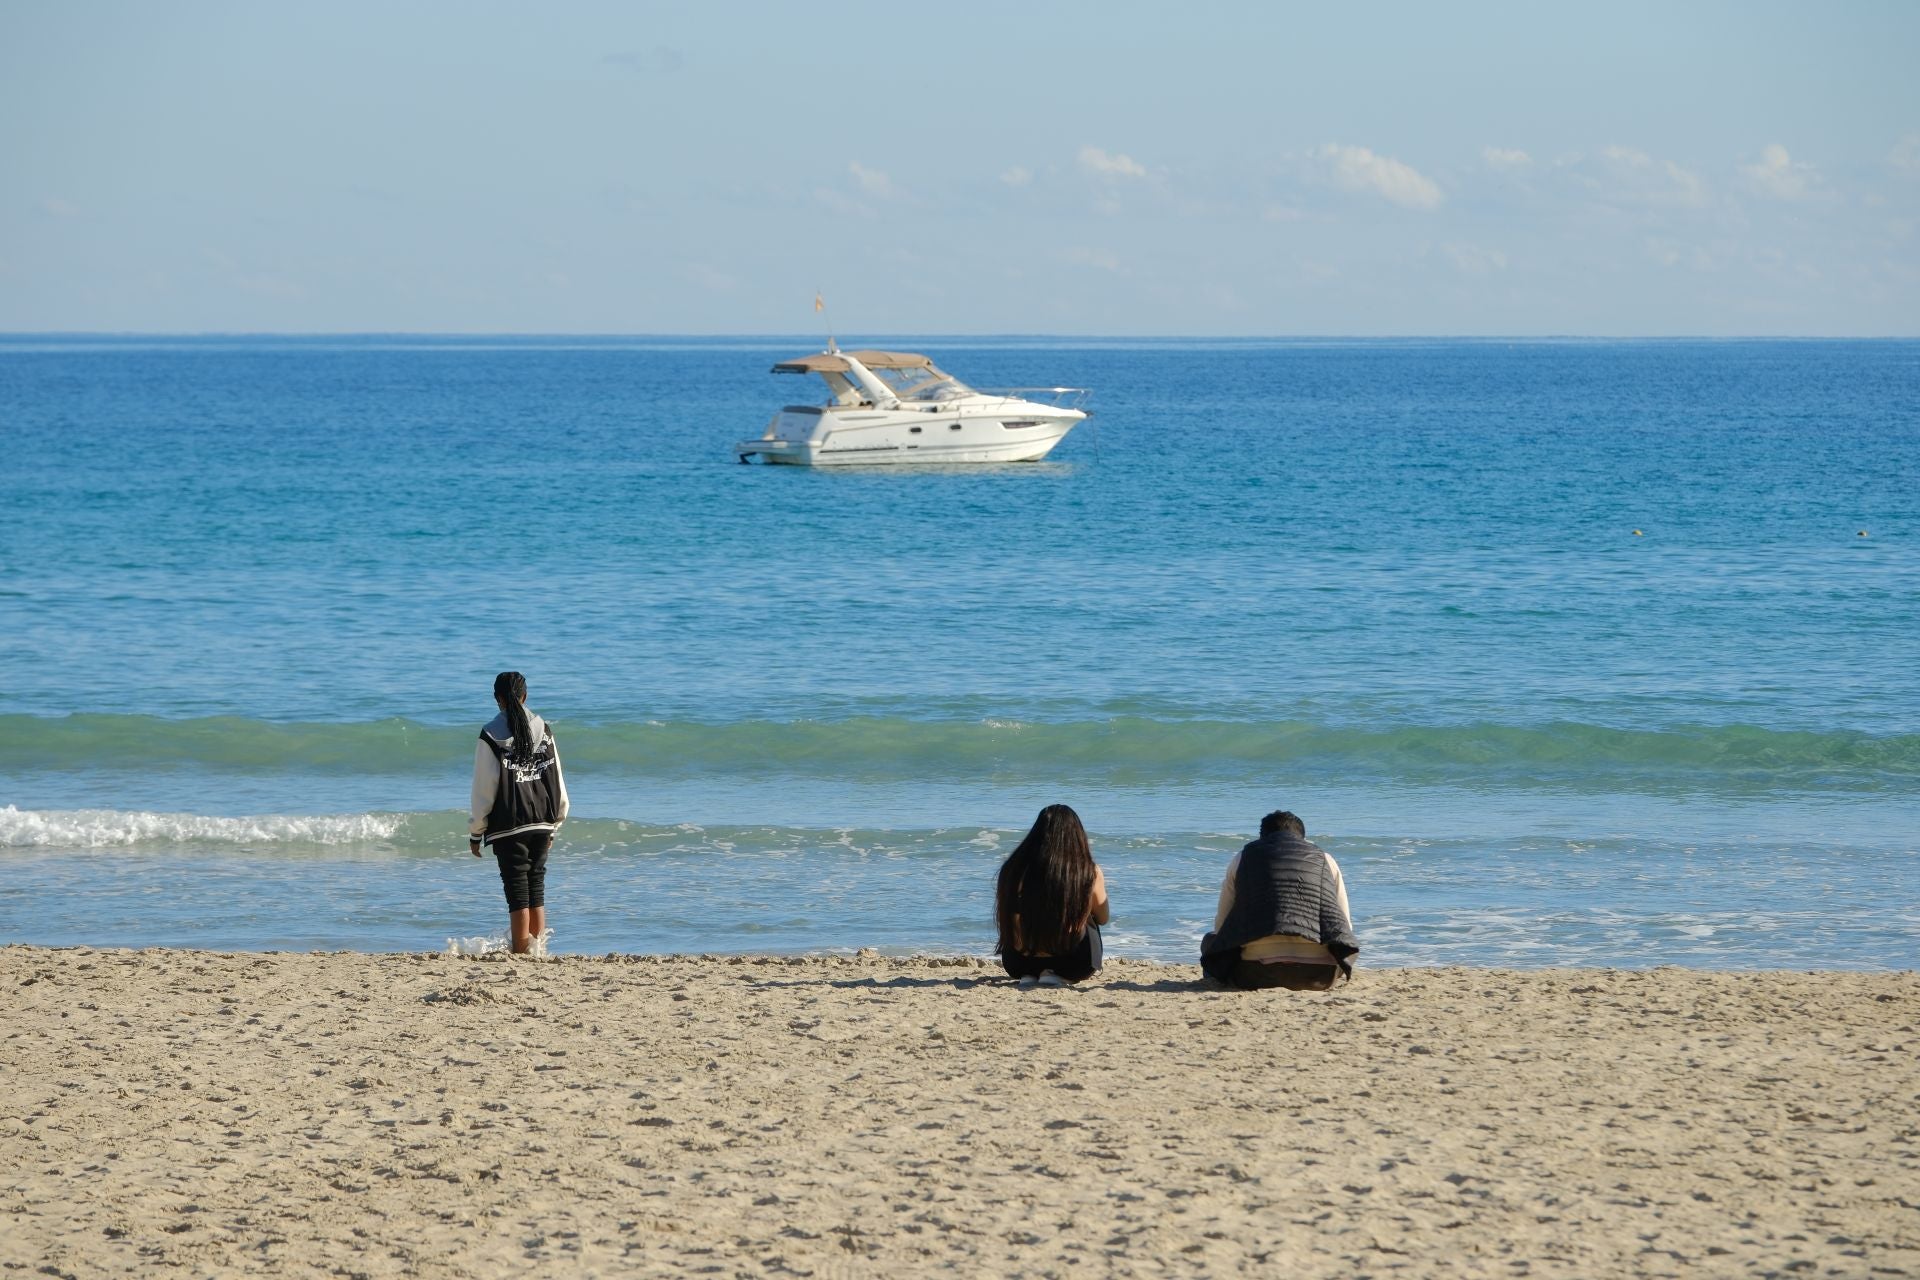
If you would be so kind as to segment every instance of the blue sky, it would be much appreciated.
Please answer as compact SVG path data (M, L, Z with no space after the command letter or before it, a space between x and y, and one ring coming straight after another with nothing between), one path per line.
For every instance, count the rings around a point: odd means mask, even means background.
M288 332L787 333L812 330L816 288L844 333L1920 335L1920 4L1345 5L1056 3L864 4L109 3L0 0L0 331Z

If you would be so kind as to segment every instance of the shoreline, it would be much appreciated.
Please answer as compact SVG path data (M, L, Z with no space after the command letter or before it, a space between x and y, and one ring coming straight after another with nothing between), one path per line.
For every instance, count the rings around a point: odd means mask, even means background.
M1238 992L1201 987L1198 966L1115 959L1080 989L1018 991L992 961L970 957L564 956L537 962L418 953L134 951L0 946L4 993L0 1266L72 1273L503 1275L527 1268L770 1275L961 1274L1724 1275L1749 1270L1856 1276L1920 1270L1920 976L1910 970L1365 969L1332 993Z
M548 965L572 963L750 965L754 966L858 963L978 969L977 986L1010 982L991 951L934 951L887 944L827 950L689 951L560 951L518 956L507 953L507 930L497 928L482 934L446 938L457 947L364 950L344 947L225 947L193 948L164 943L133 945L22 940L0 942L0 951L155 957L192 955L224 960L327 958L357 958L370 961L439 961ZM1594 974L1644 975L1660 972L1707 975L1804 977L1920 975L1920 969L1885 963L1765 966L1623 961L1605 964L1494 964L1368 963L1364 953L1357 959L1353 986L1366 974L1482 974L1495 975ZM1227 993L1209 981L1197 963L1138 955L1116 955L1108 951L1101 972L1080 987L1095 988L1117 966L1156 971L1174 986L1184 983L1197 993Z

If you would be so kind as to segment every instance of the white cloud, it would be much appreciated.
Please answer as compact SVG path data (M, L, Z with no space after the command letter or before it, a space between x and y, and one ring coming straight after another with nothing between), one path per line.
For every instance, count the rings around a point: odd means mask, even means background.
M1028 169L1021 166L1014 166L1003 172L999 177L1000 182L1011 187L1023 187L1031 183L1034 174Z
M871 217L875 216L874 210L866 204L836 189L820 186L813 191L813 197L816 202L835 213L846 216Z
M1118 273L1123 269L1119 260L1112 252L1081 247L1068 250L1065 256L1067 261L1076 265L1092 267L1104 271Z
M1601 155L1607 163L1612 181L1612 194L1635 203L1697 207L1707 203L1708 190L1704 181L1690 171L1670 161L1660 161L1639 149L1615 144L1605 147Z
M1484 146L1482 152L1482 158L1487 167L1500 172L1528 167L1533 163L1531 156L1524 150Z
M1687 243L1664 237L1647 238L1643 247L1647 257L1661 266L1676 270L1683 269L1698 273L1722 272L1739 256L1734 246L1725 240L1701 244Z
M1664 172L1673 185L1673 195L1677 203L1692 206L1704 205L1707 200L1707 190L1705 182L1696 175L1672 162L1663 162Z
M1912 174L1920 174L1920 133L1906 135L1893 147L1887 158L1887 162L1891 167Z
M1370 191L1406 208L1431 209L1444 202L1444 194L1437 184L1401 161L1377 154L1364 147L1329 144L1318 149L1316 155L1330 165L1333 181L1342 188L1355 191Z
M1811 166L1793 162L1785 146L1775 144L1764 147L1759 163L1741 166L1755 186L1778 199L1797 200L1807 196L1812 174Z
M862 190L870 194L882 197L891 197L894 193L894 187L888 175L882 171L867 168L856 161L849 162L849 170Z
M1442 247L1458 270L1465 274L1480 275L1505 270L1508 264L1508 258L1504 252L1482 248L1466 244L1449 243Z
M61 218L73 218L79 216L80 211L78 207L65 200L55 197L45 197L40 202L41 211L50 217Z
M1100 148L1088 145L1081 148L1077 158L1082 168L1102 176L1135 179L1147 177L1147 169L1125 153L1110 153Z

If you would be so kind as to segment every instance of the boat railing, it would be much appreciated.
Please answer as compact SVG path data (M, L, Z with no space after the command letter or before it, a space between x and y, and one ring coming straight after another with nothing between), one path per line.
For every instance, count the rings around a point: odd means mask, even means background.
M1062 387L1012 387L1008 388L976 388L978 394L1001 397L1003 401L1022 400L1044 404L1056 409L1082 409L1091 392L1086 388Z

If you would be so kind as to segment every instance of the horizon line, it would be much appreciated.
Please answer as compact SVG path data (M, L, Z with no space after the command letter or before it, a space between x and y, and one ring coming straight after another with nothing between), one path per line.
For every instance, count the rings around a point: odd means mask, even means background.
M1920 334L1882 333L1831 334L1817 333L1386 333L1083 333L1034 331L954 332L903 329L863 331L870 334L950 340L1150 341L1297 342L1325 341L1594 342L1617 341L1677 342L1812 341L1920 341ZM331 339L376 338L445 339L747 340L815 341L817 336L799 331L702 332L684 331L564 331L364 329L276 330L0 329L0 339Z

